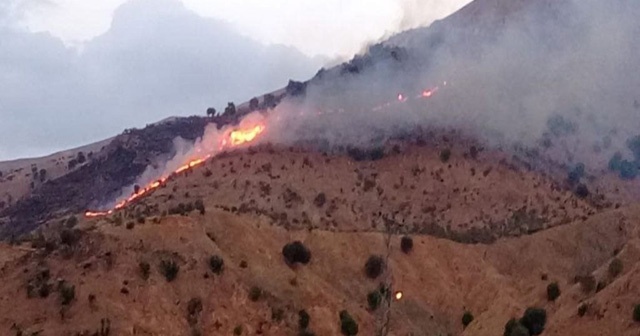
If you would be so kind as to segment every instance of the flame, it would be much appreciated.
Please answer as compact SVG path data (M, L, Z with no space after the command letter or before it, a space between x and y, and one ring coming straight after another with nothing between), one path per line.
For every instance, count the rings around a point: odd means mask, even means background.
M403 297L403 292L401 291L397 291L394 295L394 296L396 300L397 301L401 300Z
M165 176L151 183L145 187L139 189L126 199L122 200L115 205L113 209L106 211L85 211L85 217L90 218L102 217L113 214L115 211L123 208L129 204L143 197L158 188L164 185L170 176L176 175L203 164L212 156L207 155L201 158L192 159L187 163L181 166L168 176ZM246 129L236 129L228 133L223 139L220 144L220 150L224 150L228 147L236 147L250 142L254 140L263 133L266 127L264 124L259 124Z

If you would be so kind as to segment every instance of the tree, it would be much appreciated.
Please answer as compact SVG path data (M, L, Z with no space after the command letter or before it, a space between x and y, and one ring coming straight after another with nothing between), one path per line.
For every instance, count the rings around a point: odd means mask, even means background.
M217 112L215 108L209 107L206 111L207 116L212 117L214 117L216 113Z
M622 261L618 258L614 258L610 263L608 267L608 272L612 279L613 278L614 278L621 274L623 270L623 265Z
M381 256L377 255L373 255L368 258L365 264L365 273L369 279L375 279L379 277L383 272L385 264L384 260Z
M548 301L555 301L560 295L560 291L559 286L556 281L552 283L550 283L547 287L547 295Z
M224 260L219 256L215 255L210 258L209 263L210 268L213 273L218 275L222 273L224 268Z
M413 245L413 241L411 237L407 236L403 236L401 240L401 250L406 254L407 254L412 251Z
M474 320L474 317L472 313L468 311L465 311L462 317L462 323L465 328Z
M348 336L354 336L358 334L359 330L358 324L346 310L344 310L339 313L339 315L341 326L341 331L343 335Z
M235 115L237 111L236 112L236 107L234 103L230 101L225 109L224 115L228 115L233 116Z
M546 310L539 308L531 307L527 308L523 316L520 321L521 324L529 330L530 335L534 336L539 335L543 332L546 322Z
M254 111L259 109L259 99L255 97L249 101L249 106L251 111Z
M294 242L287 244L283 247L282 253L287 263L291 265L295 263L301 263L305 265L309 263L311 256L309 249L303 245L301 241L294 241Z

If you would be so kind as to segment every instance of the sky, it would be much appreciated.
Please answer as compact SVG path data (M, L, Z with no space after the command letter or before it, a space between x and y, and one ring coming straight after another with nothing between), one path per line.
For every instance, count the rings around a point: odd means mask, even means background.
M7 0L0 3L0 138L0 160L39 156L108 138L132 127L141 127L167 117L201 114L210 106L220 110L230 101L241 102L284 86L289 79L307 80L330 60L349 58L370 43L407 28L428 24L464 5L467 0L219 0Z

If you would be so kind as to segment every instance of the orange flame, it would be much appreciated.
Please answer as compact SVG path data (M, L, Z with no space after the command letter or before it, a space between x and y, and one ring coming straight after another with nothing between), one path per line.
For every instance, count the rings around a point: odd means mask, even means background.
M398 301L402 299L403 297L403 292L401 291L397 291L394 296L396 297L394 298Z
M149 184L148 186L141 188L126 199L123 200L116 204L113 209L106 211L85 211L85 217L90 218L102 217L113 214L114 211L118 210L139 199L165 184L169 177L168 175L160 179ZM266 127L264 124L260 124L248 129L237 129L229 133L221 142L220 149L225 149L229 143L232 148L253 141L261 134L262 134ZM202 164L208 160L212 155L207 155L201 158L194 159L176 169L170 176L176 175Z

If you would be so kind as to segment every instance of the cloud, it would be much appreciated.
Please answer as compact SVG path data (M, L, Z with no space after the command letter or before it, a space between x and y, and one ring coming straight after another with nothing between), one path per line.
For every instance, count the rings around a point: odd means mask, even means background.
M292 48L280 46L266 46L240 35L221 21L203 18L186 9L176 0L136 0L121 6L115 13L111 29L85 44L81 52L69 49L59 40L46 33L33 33L6 26L0 29L0 48L4 51L0 55L0 159L37 155L98 140L118 133L125 128L144 125L169 116L201 114L211 105L220 109L229 101L241 101L283 86L289 78L304 79L312 75L322 65L318 59L310 59Z

